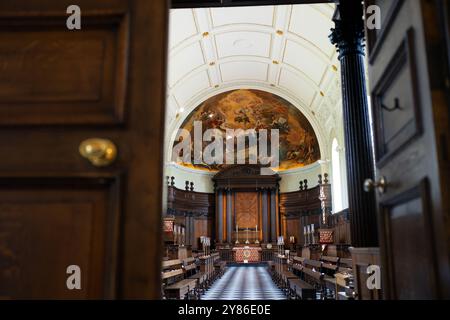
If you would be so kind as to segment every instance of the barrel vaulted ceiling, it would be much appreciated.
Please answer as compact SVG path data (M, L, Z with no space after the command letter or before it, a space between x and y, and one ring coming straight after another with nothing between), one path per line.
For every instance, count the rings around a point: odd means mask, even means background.
M332 20L334 4L315 4L313 5L301 5L219 8L177 9L171 10L170 19L169 57L166 137L168 146L172 145L177 130L193 109L212 96L234 89L243 88L263 90L279 95L298 107L311 123L318 137L323 158L329 159L330 137L341 117L338 62L335 48L329 43L328 36L333 25Z

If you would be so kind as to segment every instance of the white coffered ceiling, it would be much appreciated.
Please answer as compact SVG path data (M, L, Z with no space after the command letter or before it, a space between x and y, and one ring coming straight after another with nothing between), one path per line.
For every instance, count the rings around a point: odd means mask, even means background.
M264 90L274 93L288 100L298 107L311 122L319 138L323 156L327 155L329 135L336 123L340 109L336 107L340 99L337 55L335 49L327 39L333 24L331 20L335 5L329 4L308 5L186 9L170 10L170 25L168 87L167 114L167 143L173 141L176 130L191 111L208 98L225 91L240 88L250 88Z

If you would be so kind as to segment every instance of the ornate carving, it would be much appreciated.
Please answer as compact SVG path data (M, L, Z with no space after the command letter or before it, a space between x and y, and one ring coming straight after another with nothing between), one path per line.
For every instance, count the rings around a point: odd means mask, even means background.
M254 192L237 192L236 195L236 203L235 201L236 209L236 222L239 227L244 229L251 228L255 228L258 223L258 193Z
M331 29L332 32L329 37L331 43L335 45L339 54L339 59L350 54L357 54L364 55L364 43L365 39L364 26L362 18L358 19L352 16L356 12L358 7L360 8L360 17L362 17L363 12L361 4L343 2L342 4L338 4L333 19L336 27ZM350 10L348 6L356 6L357 8Z
M213 178L216 191L221 190L233 191L242 190L250 191L261 190L278 190L278 183L280 179L278 174L270 175L261 175L261 165L232 165L217 173Z

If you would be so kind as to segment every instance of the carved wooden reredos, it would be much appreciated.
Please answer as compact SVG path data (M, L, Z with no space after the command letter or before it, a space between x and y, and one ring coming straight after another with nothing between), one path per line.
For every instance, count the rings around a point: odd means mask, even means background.
M253 191L266 189L267 190L278 190L280 178L278 174L270 175L261 175L261 165L231 165L218 173L213 177L214 185L216 191L223 190L248 191Z
M276 174L272 175L261 175L261 165L233 165L223 169L213 177L215 187L216 199L216 234L218 243L250 243L255 244L260 242L265 243L271 242L274 243L280 234L280 222L278 212L278 194L280 177Z

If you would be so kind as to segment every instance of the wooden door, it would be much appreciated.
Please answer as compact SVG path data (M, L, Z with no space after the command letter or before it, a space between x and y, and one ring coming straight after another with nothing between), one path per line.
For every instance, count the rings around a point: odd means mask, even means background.
M375 0L366 2L366 7L375 4L381 8L382 26L380 30L367 30L369 50L369 73L374 124L375 143L378 179L385 176L387 189L378 191L380 238L384 296L388 299L429 299L450 297L449 244L449 199L448 194L449 164L449 110L445 96L447 75L441 71L446 69L445 57L439 44L441 31L438 16L437 1L405 0Z
M167 8L165 0L79 0L75 2L81 10L81 30L67 30L67 8L74 2L63 0L2 0L0 4L0 299L31 298L71 299L96 298L158 298L160 291L160 249L162 198L162 151L165 93ZM79 153L80 143L89 138L109 139L118 149L116 162L103 167L96 167ZM69 290L66 285L67 266L78 265L81 271L81 290Z

